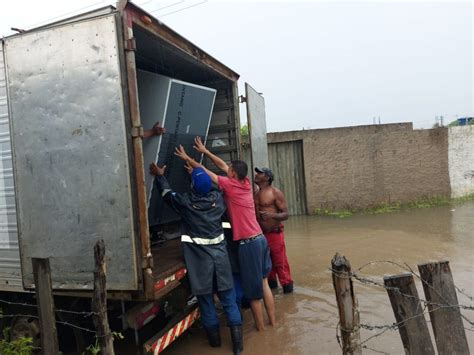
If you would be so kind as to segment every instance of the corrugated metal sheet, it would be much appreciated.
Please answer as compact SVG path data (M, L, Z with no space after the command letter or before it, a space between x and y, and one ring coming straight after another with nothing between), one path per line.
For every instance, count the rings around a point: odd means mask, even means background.
M273 185L281 190L285 195L287 201L289 214L292 215L303 215L307 213L306 208L306 195L302 141L291 141L293 142L276 143L268 144L269 160L269 167L273 170L275 177Z
M275 177L273 185L282 191L285 195L287 201L289 214L292 215L303 215L307 214L306 205L306 193L303 156L302 141L290 141L292 142L274 143L268 144L268 152L269 166L274 173ZM251 153L249 145L245 145L242 150L242 158L250 167ZM249 175L254 173L249 171Z
M10 137L9 120L9 114L7 96L3 42L0 42L0 290L22 290L20 258L19 252L15 200Z

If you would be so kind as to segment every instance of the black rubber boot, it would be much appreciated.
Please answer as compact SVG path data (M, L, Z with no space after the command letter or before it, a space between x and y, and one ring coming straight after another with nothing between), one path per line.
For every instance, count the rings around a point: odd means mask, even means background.
M231 336L233 347L233 351L234 355L240 355L243 350L243 343L242 326L231 326L230 328Z
M215 328L213 329L206 329L206 333L208 338L209 345L212 347L220 347L221 345L221 339L220 335L219 328Z
M268 284L271 290L272 289L276 289L278 287L278 283L276 279L268 279Z
M285 294L290 293L292 293L294 288L293 282L291 282L283 286L283 291Z

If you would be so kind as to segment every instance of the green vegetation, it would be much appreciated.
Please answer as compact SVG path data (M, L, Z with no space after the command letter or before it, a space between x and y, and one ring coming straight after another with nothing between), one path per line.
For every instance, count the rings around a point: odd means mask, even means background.
M318 208L317 210L316 208L315 214L319 216L327 216L331 217L344 218L352 216L356 211L354 210L342 210L334 211L327 209Z
M429 208L437 206L451 205L460 204L465 202L474 201L474 194L463 197L455 198L438 197L421 199L408 203L384 203L371 207L363 209L354 209L356 208L349 209L335 210L320 208L315 210L315 215L341 218L345 218L350 217L355 214L378 214L395 212L410 209L416 209Z
M89 353L92 355L96 355L100 353L101 352L101 348L97 336L94 344L90 344L86 349L87 352L82 352L82 355L85 355ZM124 337L121 332L117 332L113 331L111 332L114 339L118 339L120 340L124 339Z
M21 338L13 340L11 339L10 334L9 328L3 328L3 339L0 339L0 354L5 355L28 355L33 354L33 340L30 338L21 337Z
M244 126L241 126L240 130L241 136L248 136L249 134L248 126L246 125L242 125Z

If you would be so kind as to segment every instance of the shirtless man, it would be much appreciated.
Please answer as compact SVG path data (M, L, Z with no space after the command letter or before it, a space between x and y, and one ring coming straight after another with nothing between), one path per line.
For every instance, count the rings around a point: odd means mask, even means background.
M287 204L283 193L278 189L272 186L274 176L271 170L267 168L255 168L255 182L259 188L254 197L255 201L257 219L267 240L269 246L272 263L272 269L268 277L268 281L270 288L275 288L278 286L277 281L277 276L285 294L293 292L293 282L286 253L286 249L282 222L288 218Z

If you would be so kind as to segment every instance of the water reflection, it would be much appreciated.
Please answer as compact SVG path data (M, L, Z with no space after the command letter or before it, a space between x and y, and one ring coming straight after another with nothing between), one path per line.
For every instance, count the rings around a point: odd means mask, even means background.
M391 260L402 264L406 263L415 270L418 263L434 260L446 259L450 261L455 283L474 296L473 272L474 268L474 202L454 207L447 206L377 215L360 215L345 219L325 218L308 216L291 218L286 224L287 249L296 286L294 295L283 295L280 291L275 295L278 321L278 326L259 334L254 329L250 312L246 310L244 322L245 353L261 355L272 354L341 354L335 337L338 318L331 278L328 268L332 257L336 251L346 256L355 269L371 261ZM356 283L356 291L359 301L362 322L370 324L391 324L395 321L386 291L380 288ZM222 329L223 338L223 349L212 349L208 347L202 330L196 327L164 352L170 354L219 354L232 353L227 329ZM375 349L395 354L404 354L398 331L388 331L382 336L373 339L367 345ZM367 277L381 281L383 275L400 273L406 270L387 263L378 263L365 267L361 272ZM474 349L474 337L472 332L467 332L470 349ZM470 300L458 294L460 303L473 305ZM362 340L375 333L364 330L361 334ZM474 312L463 311L465 315L474 319ZM419 296L423 297L422 287L418 285Z

